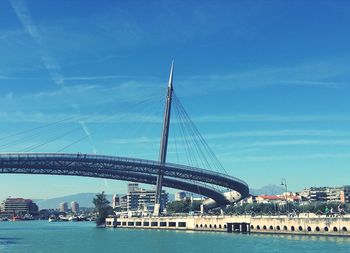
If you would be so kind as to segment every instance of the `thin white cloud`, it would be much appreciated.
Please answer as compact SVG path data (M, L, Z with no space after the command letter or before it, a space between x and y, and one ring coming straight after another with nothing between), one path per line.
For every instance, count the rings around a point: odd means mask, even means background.
M15 79L13 78L8 76L0 75L0 79L6 80Z
M61 73L60 67L56 60L51 56L44 40L40 34L32 18L26 2L22 0L11 0L12 6L17 16L24 28L30 35L38 44L40 48L41 52L41 58L53 81L64 90L65 90L67 94L70 94L69 90L67 89L65 84L63 75ZM94 152L97 150L93 144L91 135L88 135L86 130L88 129L85 123L81 120L79 123L89 139L92 146Z
M26 2L22 0L10 0L10 1L15 12L20 21L27 32L29 34L36 40L42 44L42 40L40 35L32 19L27 6Z
M161 124L162 120L161 116L151 115L146 115L138 113L130 113L108 114L78 114L80 113L70 114L61 113L55 114L46 114L39 112L33 113L29 113L19 111L12 113L4 112L0 112L0 122L17 123L42 123L55 122L60 120L71 119L66 121L67 123L71 122L72 123L76 122L77 119L83 120L84 123L134 123L138 122L147 123L152 123Z
M108 140L108 143L117 144L121 145L124 144L132 145L135 144L140 144L144 143L147 144L151 144L151 143L155 144L160 142L160 138L151 138L144 136L140 137L134 138L118 138L110 140Z
M229 122L309 122L332 121L350 121L350 115L309 115L283 115L261 114L237 114L235 115L208 115L193 117L193 121L200 123L204 122L207 123L213 123L222 122L220 123Z
M348 70L350 66L347 60L339 59L330 59L327 61L322 61L315 59L308 62L289 66L268 66L228 73L196 75L185 78L179 77L177 83L185 90L184 95L188 94L192 95L196 93L204 94L215 91L242 89L253 89L274 86L284 86L288 85L293 86L304 86L330 88L342 88L347 86L347 82L341 82L338 77L348 76ZM198 89L198 85L193 84L200 84L201 89Z
M28 98L49 99L53 99L58 98L56 99L61 99L62 97L67 95L67 89L69 89L69 93L76 97L79 97L83 95L87 95L90 92L95 92L101 87L98 85L93 85L89 84L91 85L80 85L70 86L63 89L63 88L47 91L42 91L35 93L31 93L23 96L23 98Z
M317 139L319 140L309 139L298 139L296 140L283 140L273 141L255 142L246 144L242 144L243 146L248 147L260 147L289 146L314 145L325 145L329 146L340 145L350 145L350 139L334 140L323 140Z
M64 80L67 81L78 81L101 80L118 79L133 79L137 78L135 76L123 75L104 75L100 76L76 76L64 77Z
M298 137L302 136L313 137L350 137L350 131L322 130L278 130L276 131L250 131L232 132L217 134L204 134L203 137L206 140L214 140L225 139L230 141L232 147L243 146L246 148L250 148L268 146L284 146L307 145L350 145L350 139L333 140L315 139L307 139L285 140L270 141L233 143L233 145L231 141L238 138L261 137L275 138L278 137ZM125 138L127 139L120 138L109 140L108 143L119 144L149 143L159 143L159 138L151 138L144 136L134 138ZM175 139L179 142L186 140L192 139L192 136L182 136ZM229 146L225 145L223 146L226 148Z
M152 114L146 115L141 113L123 112L111 114L91 113L92 114L72 113L58 113L26 112L18 110L15 112L0 111L1 116L0 121L3 122L47 122L69 118L83 118L85 122L95 123L114 122L138 122L161 123L162 119L160 114ZM292 116L270 115L242 115L212 116L208 116L194 117L194 121L198 123L214 123L218 122L222 123L239 122L268 122L272 123L289 122L346 122L350 121L350 115L314 115ZM287 130L265 131L255 131L244 131L213 134L207 134L206 138L211 139L233 137L266 136L323 136L340 136L349 134L345 131L319 130ZM172 124L177 124L179 123L176 119L172 120Z
M245 131L227 132L215 134L206 134L202 136L207 140L214 139L225 139L230 138L228 139L247 137L276 137L291 136L295 137L296 136L329 137L337 137L350 136L350 131L327 130L309 129L285 129L281 130L257 130Z
M146 82L130 82L130 81L108 86L93 84L82 84L65 86L64 88L60 87L56 89L45 90L34 93L18 94L13 94L13 99L16 99L14 105L26 107L29 103L32 107L37 104L38 107L47 108L51 105L56 105L61 104L66 106L70 105L72 108L74 103L78 108L86 106L92 106L110 103L120 103L131 102L136 103L153 99L156 102L160 101L163 97L163 93L164 89L156 88L154 84ZM6 96L0 96L0 102L6 102Z
M84 132L88 138L91 146L93 150L93 154L96 154L97 152L97 150L93 142L93 139L92 139L90 131L86 125L84 121L80 120L79 123L84 131Z
M219 157L223 159L224 157L226 162L250 162L269 161L273 161L300 160L304 160L335 159L346 158L350 158L350 153L313 153L315 154L301 155L283 155L277 156L279 155L264 156L266 155L258 156L246 156L240 155L239 157L237 156L225 154L226 155L219 155Z

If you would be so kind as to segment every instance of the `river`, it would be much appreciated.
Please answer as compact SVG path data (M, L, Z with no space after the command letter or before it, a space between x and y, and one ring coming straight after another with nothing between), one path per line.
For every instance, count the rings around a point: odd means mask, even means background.
M104 253L112 252L141 253L145 252L154 253L162 252L171 253L208 253L217 252L268 253L279 252L290 253L294 252L301 253L307 252L328 253L334 252L341 253L350 253L350 238L283 235L271 235L253 234L249 235L208 232L196 232L153 230L98 228L92 222L64 222L50 223L47 221L19 221L17 222L0 222L0 253L9 252L23 253L26 252L35 253L39 252L52 253L72 253Z

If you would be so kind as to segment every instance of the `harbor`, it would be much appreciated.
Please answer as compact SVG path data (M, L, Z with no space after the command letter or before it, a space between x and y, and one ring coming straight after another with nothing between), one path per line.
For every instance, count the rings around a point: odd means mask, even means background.
M0 252L12 253L45 252L55 253L70 252L81 252L90 253L102 251L107 253L111 252L122 252L135 253L144 252L161 253L166 252L171 253L190 252L194 253L217 252L225 253L236 252L264 253L271 252L280 252L279 249L282 248L284 253L302 252L315 252L322 253L331 252L335 249L337 253L348 253L350 246L350 237L305 236L280 234L252 234L248 235L244 234L215 233L211 232L193 232L189 230L133 229L106 229L96 228L95 224L88 222L62 222L50 223L47 221L36 221L30 222L20 221L18 222L7 222L1 223L0 234Z

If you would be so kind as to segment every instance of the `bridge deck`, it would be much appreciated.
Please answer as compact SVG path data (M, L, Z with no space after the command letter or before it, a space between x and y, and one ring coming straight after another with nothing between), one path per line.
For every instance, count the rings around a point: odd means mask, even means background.
M0 153L0 173L35 174L81 176L114 179L152 184L156 184L156 176L161 169L164 174L164 186L196 193L206 196L215 200L218 204L222 205L227 204L227 200L223 194L223 190L218 190L218 187L238 192L245 198L249 193L249 189L247 184L241 180L224 174L194 167L168 163L162 165L156 161L123 157L98 155L65 153Z

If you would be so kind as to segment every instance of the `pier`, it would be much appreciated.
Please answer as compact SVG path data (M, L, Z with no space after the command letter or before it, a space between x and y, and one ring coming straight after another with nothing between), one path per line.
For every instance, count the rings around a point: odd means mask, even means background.
M201 231L223 232L234 233L258 233L281 234L313 235L334 236L343 236L350 237L350 217L321 217L306 215L298 217L276 216L261 216L257 217L245 216L229 216L223 215L215 216L204 215L200 216L176 216L154 217L106 218L106 227L144 229L159 229L178 230Z

